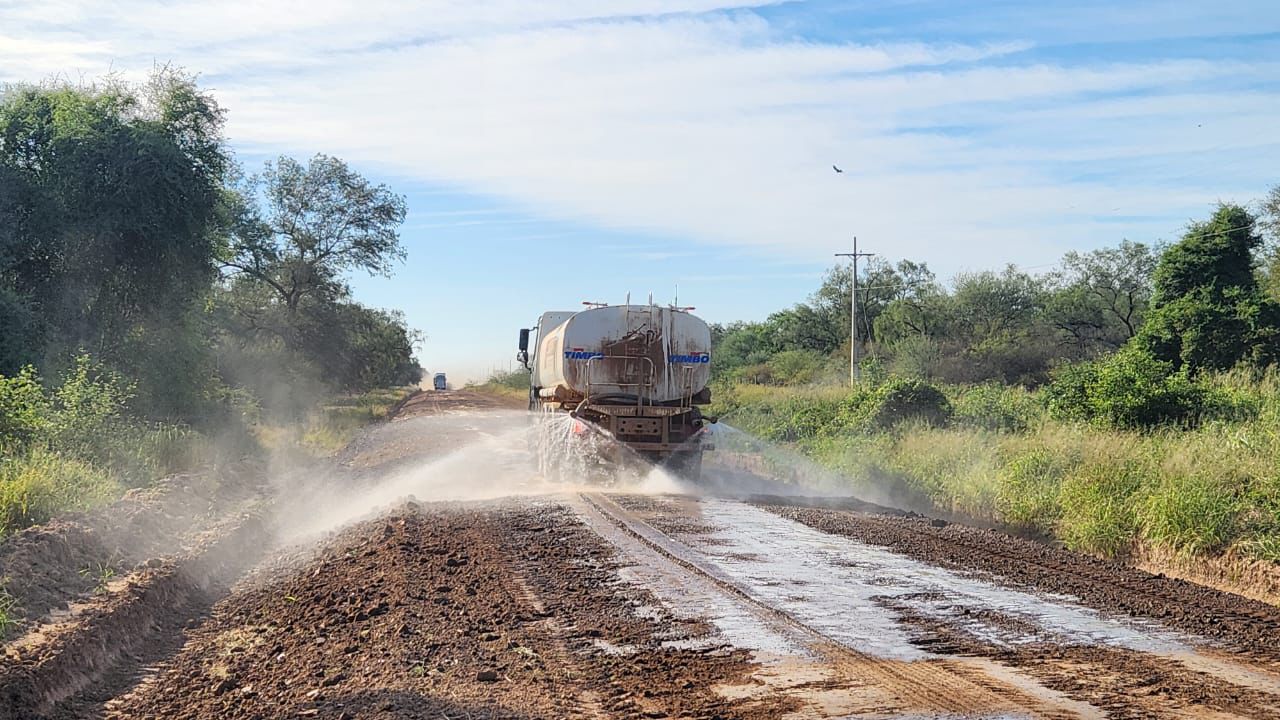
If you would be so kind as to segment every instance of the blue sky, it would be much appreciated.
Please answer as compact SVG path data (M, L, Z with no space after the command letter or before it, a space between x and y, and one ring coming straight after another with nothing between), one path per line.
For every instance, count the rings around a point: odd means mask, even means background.
M888 258L926 260L944 280L961 271L1015 264L1043 271L1067 250L1175 237L1188 220L1205 216L1219 200L1251 201L1280 180L1280 7L1272 0L1081 2L913 0L773 3L744 0L392 0L284 2L0 0L0 82L34 81L53 75L94 78L110 72L141 80L155 63L173 63L197 72L229 111L227 137L250 171L275 154L332 153L409 197L410 214L402 235L410 257L394 278L351 278L360 301L401 311L429 337L419 352L424 365L460 379L510 365L516 331L545 309L574 308L583 300L671 299L675 289L708 320L757 319L806 297L855 232L864 248Z

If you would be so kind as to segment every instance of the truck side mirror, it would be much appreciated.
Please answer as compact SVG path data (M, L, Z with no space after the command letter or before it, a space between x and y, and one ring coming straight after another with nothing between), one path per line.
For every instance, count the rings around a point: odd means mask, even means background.
M518 349L522 352L527 352L528 350L530 333L530 329L524 328L519 331L519 338Z

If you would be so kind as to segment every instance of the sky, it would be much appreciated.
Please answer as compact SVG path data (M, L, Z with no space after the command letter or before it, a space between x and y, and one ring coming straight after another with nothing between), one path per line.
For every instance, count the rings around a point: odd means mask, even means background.
M250 173L272 156L330 154L408 198L409 214L401 234L408 258L392 278L353 276L354 295L365 304L400 310L427 337L418 350L422 365L459 381L512 367L517 333L546 309L578 309L583 301L674 300L710 321L755 320L806 298L856 234L861 248L886 259L925 261L942 278L1012 263L1040 273L1067 251L1170 239L1221 201L1252 202L1280 180L1280 7L1275 0L1158 1L922 0L775 2L744 0L364 0L360 2L240 0L0 0L0 83L35 82L52 76L89 81L109 73L140 80L158 63L193 71L228 111L227 139Z

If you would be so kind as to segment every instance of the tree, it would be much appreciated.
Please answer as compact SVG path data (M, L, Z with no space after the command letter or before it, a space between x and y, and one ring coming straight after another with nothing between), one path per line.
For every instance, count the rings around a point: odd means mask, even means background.
M827 354L838 348L842 340L842 335L832 322L830 316L822 314L809 305L801 303L792 308L774 313L764 322L772 344L785 350L807 350Z
M1280 301L1280 184L1271 188L1261 203L1261 211L1258 224L1260 230L1269 242L1264 254L1261 280L1264 290L1272 300Z
M735 322L721 327L720 331L713 334L714 372L721 373L748 365L763 363L778 350L765 325L761 323Z
M406 215L406 201L383 185L374 185L338 159L318 154L305 167L292 158L282 157L267 166L262 176L249 181L243 195L247 199L238 210L229 256L223 265L232 274L243 274L269 288L290 317L294 316L305 299L315 297L335 298L346 294L340 288L343 274L357 269L385 276L404 255L397 232ZM260 195L266 207L260 211L252 201Z
M1152 281L1158 256L1148 245L1124 240L1118 247L1101 249L1086 253L1070 252L1065 255L1055 281L1061 285L1060 300L1052 305L1050 314L1055 324L1082 343L1091 339L1101 345L1117 348L1138 332L1149 306L1152 289Z
M163 67L142 87L111 81L98 85L74 85L62 82L15 86L0 99L0 326L0 373L27 361L65 367L82 349L113 365L157 370L147 351L161 333L200 304L216 272L217 237L213 227L228 159L221 134L223 112L214 100L183 72ZM182 343L205 345L208 332L194 332L180 338ZM199 376L158 378L169 382L199 382ZM149 411L166 414L174 409L163 402Z
M1245 360L1264 365L1280 359L1280 305L1261 294L1254 271L1253 252L1261 243L1253 216L1237 205L1222 205L1208 222L1193 223L1180 241L1165 251L1155 272L1151 314L1136 341L1157 359L1192 373L1207 369L1227 369Z
M1044 287L1042 281L1009 265L1000 274L990 271L962 274L956 277L954 295L957 330L965 336L971 344L1000 339L1024 331L1032 326L1044 302Z
M934 275L925 264L903 259L895 265L879 258L872 258L860 268L858 296L859 337L869 342L878 340L875 321L895 302L902 300L920 301L937 291ZM850 338L850 297L852 290L852 276L849 266L832 267L810 301L817 315L836 332L841 344Z

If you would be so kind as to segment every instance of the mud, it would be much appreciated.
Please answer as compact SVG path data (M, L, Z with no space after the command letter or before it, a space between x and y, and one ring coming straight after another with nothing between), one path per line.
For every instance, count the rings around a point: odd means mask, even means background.
M609 551L557 506L433 507L410 505L383 519L357 525L333 540L323 554L283 578L224 600L157 680L120 702L108 718L409 717L701 717L705 716L776 717L779 707L740 707L713 692L714 685L736 679L748 667L744 653L665 650L655 638L665 617L637 618L632 609L654 601L640 592L615 586ZM608 650L627 647L625 655Z
M0 667L0 718L27 718L42 714L64 717L81 717L81 706L93 697L76 697L113 673L121 682L138 669L139 662L151 646L163 642L181 625L227 591L229 584L254 562L265 542L267 532L258 516L247 516L234 520L229 527L208 534L192 551L166 561L158 561L116 583L106 584L90 599L70 604L68 611L54 616L43 626L26 634L5 647L5 662Z
M17 603L11 614L16 621L3 639L15 637L35 627L54 613L65 611L69 604L92 595L105 578L118 578L146 567L148 561L190 553L207 540L205 535L239 510L253 506L263 498L263 488L257 479L263 471L248 464L220 472L169 477L144 490L133 490L115 504L91 513L74 514L20 532L0 542L0 574L4 591Z
M767 510L825 532L846 536L871 545L887 547L906 556L940 566L984 574L1010 586L1071 597L1086 606L1107 612L1152 620L1248 652L1255 657L1280 666L1280 608L1218 590L993 531L954 524L943 524L922 517L897 517L792 506L764 505Z

